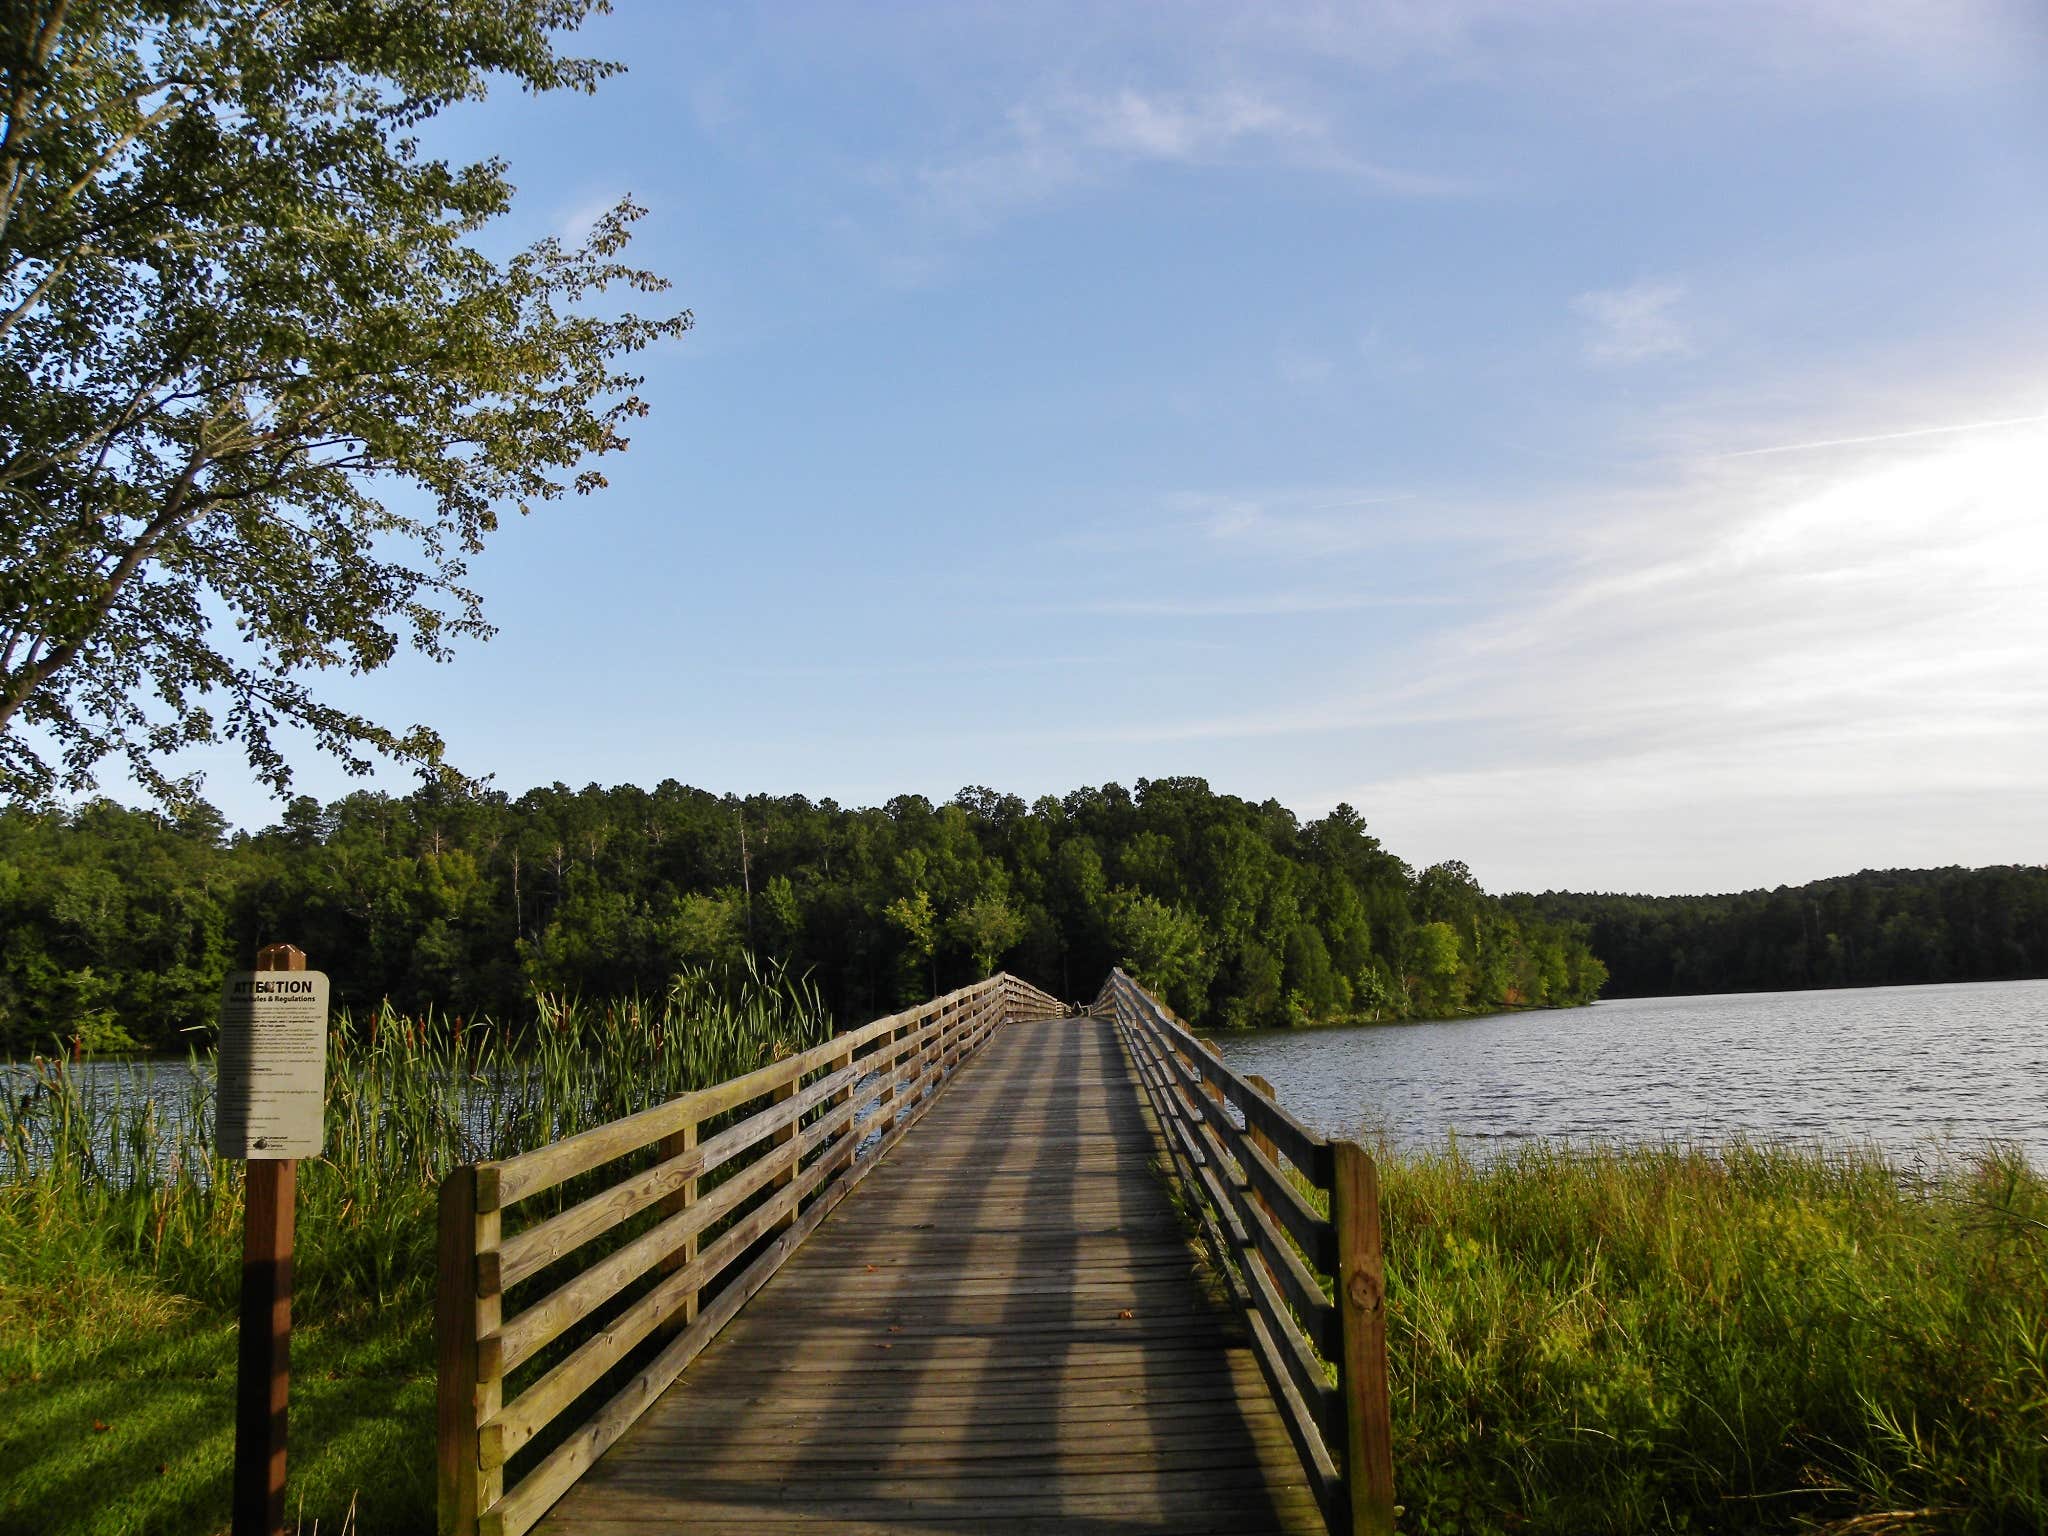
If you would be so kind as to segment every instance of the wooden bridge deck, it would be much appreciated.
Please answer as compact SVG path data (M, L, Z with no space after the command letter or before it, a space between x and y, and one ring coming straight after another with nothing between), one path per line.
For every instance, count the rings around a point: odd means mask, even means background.
M1189 1246L1154 1164L1162 1143L1125 1050L1109 1022L1081 1019L1008 1024L964 1067L898 1149L832 1214L666 1394L554 1507L537 1529L553 1536L806 1532L1322 1532L1324 1523L1236 1314L1203 1293Z

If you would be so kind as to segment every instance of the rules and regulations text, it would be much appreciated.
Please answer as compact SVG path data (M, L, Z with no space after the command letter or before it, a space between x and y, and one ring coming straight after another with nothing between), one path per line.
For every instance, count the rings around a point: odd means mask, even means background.
M239 1159L296 1159L318 1155L322 1146L329 978L321 972L273 970L235 973L228 976L221 1003L216 1145L221 1156Z

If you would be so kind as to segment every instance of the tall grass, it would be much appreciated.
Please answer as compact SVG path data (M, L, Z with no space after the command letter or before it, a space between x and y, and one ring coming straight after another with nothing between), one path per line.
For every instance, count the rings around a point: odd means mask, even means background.
M1557 1532L1770 1531L2048 1533L2048 1181L2016 1153L1990 1151L1971 1166L1913 1178L1873 1153L1820 1154L1740 1144L1708 1151L1669 1147L1570 1152L1537 1146L1479 1167L1453 1152L1383 1161L1390 1339L1400 1489L1410 1532Z
M432 1299L435 1184L458 1163L509 1156L799 1051L829 1036L831 1023L816 988L780 968L750 965L737 973L684 972L659 1000L625 999L599 1004L542 996L534 1023L518 1028L431 1014L408 1018L386 1007L336 1019L329 1032L325 1148L299 1171L297 1291L304 1304L359 1309ZM193 1055L184 1073L94 1075L62 1059L39 1061L12 1077L0 1108L0 1218L15 1226L81 1221L182 1294L225 1305L238 1288L243 1165L212 1152L215 1059L211 1050Z

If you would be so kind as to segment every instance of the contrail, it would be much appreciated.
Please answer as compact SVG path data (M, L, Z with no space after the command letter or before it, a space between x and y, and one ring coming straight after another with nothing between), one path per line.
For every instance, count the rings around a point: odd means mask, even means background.
M1966 424L1932 427L1880 434L1815 441L1720 453L1709 457L1721 459L1777 454L1941 435L1987 430L2048 421L2048 412L2036 415Z

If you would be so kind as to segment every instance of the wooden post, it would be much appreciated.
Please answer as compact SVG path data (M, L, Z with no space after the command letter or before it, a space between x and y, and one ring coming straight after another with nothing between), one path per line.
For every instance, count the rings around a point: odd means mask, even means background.
M477 1179L475 1165L460 1165L443 1178L439 1192L438 1252L436 1302L437 1368L437 1530L440 1536L475 1536L480 1509L477 1396L478 1357L476 1315L478 1283L475 1240Z
M240 1309L232 1525L234 1536L281 1536L285 1523L292 1272L297 1161L252 1159L245 1163L245 1230ZM259 949L255 970L304 971L307 956L294 946L281 944Z
M1247 1117L1246 1128L1247 1139L1277 1170L1280 1163L1275 1143ZM1257 1074L1246 1074L1245 1081L1267 1099L1277 1102L1275 1093L1269 1081ZM1253 1197L1269 1217L1274 1215L1271 1204L1255 1187Z
M698 1145L699 1127L693 1122L661 1140L658 1154L663 1161L680 1156L694 1149ZM697 1200L699 1183L694 1177L684 1182L680 1189L660 1202L660 1212L663 1219L689 1209ZM698 1256L699 1236L692 1234L660 1263L659 1269L662 1274L669 1274L686 1267ZM669 1326L670 1331L678 1331L697 1320L699 1294L693 1289L684 1298Z
M481 1467L479 1426L498 1412L503 1398L498 1334L503 1300L494 1280L485 1282L483 1255L497 1262L501 1220L495 1196L481 1189L476 1165L459 1165L443 1179L439 1192L436 1309L437 1387L437 1529L440 1536L475 1536L480 1516L497 1503L503 1488L503 1466Z
M771 1134L765 1156L780 1158L785 1156L783 1149L796 1139L800 1130L798 1123L793 1122ZM789 1157L784 1168L773 1176L768 1186L771 1197L792 1183L797 1173L796 1158ZM771 1104L780 1104L796 1096L800 1089L799 1081L794 1076L790 1081L772 1090L769 1096ZM792 1209L771 1226L770 1233L779 1232L794 1224L797 1212Z
M1334 1159L1332 1210L1338 1243L1339 1273L1335 1278L1341 1337L1340 1381L1346 1430L1343 1463L1351 1511L1350 1536L1389 1536L1395 1530L1390 1397L1386 1355L1384 1270L1382 1261L1377 1170L1371 1158L1355 1142L1331 1142Z

